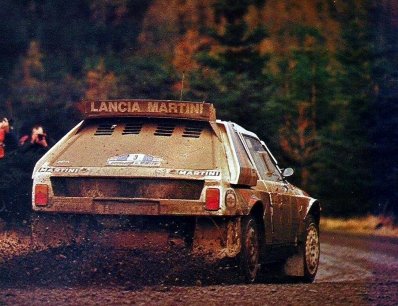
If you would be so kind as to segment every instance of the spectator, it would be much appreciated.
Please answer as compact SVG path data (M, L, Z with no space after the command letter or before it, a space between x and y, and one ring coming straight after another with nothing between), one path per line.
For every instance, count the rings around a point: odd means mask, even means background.
M4 158L5 154L5 148L4 150L5 145L4 143L6 136L6 135L9 131L9 124L7 118L3 118L3 119L0 123L0 159Z
M31 135L24 136L20 140L20 147L12 153L7 155L3 162L0 163L0 199L4 204L4 210L0 214L3 218L25 220L29 218L31 210L31 202L32 182L31 177L33 169L36 163L49 148L49 144L47 135L41 125L35 125L31 131Z
M40 125L35 125L32 129L32 131L30 136L26 135L20 138L19 143L21 152L34 151L39 153L40 152L44 153L48 148L49 144L48 143L47 135L44 131L44 128Z
M7 155L9 154L18 148L18 139L15 133L15 131L13 125L13 119L9 119L8 121L9 125L9 132L6 134L4 142L5 148L5 154Z

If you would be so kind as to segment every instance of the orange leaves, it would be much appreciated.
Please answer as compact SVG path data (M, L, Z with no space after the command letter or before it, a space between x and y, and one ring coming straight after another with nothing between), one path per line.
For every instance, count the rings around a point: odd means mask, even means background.
M206 48L211 48L211 46L214 42L208 37L199 34L199 32L195 30L188 30L186 33L178 43L174 50L174 57L172 63L176 71L180 72L184 76L189 73L194 72L202 68L195 58L199 52ZM181 92L182 89L185 88L185 90L189 89L189 79L187 79L183 85L184 80L173 85L173 90L176 92ZM206 74L206 70L202 71Z
M173 61L173 65L177 71L184 72L191 72L198 69L199 65L195 59L195 55L202 50L202 49L211 45L211 39L200 35L198 31L192 30L188 30L184 37L180 40L175 48Z
M317 136L315 119L312 114L313 112L311 106L308 102L302 101L297 104L297 117L295 118L290 115L285 115L285 125L280 128L280 144L283 150L288 154L290 158L298 162L310 158L313 151L313 147Z
M335 50L340 38L340 30L338 22L331 15L329 5L324 1L318 0L292 1L287 1L269 0L264 7L262 14L263 22L267 27L271 39L276 52L283 54L300 46L303 42L296 34L297 26L312 28L316 29L323 35L327 48L331 50ZM304 45L313 45L312 41L306 37Z
M96 68L88 71L86 75L86 89L84 93L84 100L105 100L116 96L117 88L117 78L113 72L106 71L104 61L100 59L100 61ZM76 106L79 111L83 113L85 109L84 103L78 103Z
M96 68L88 71L86 77L87 88L85 92L85 99L90 100L99 100L106 99L113 95L116 91L117 87L117 79L113 72L106 72L105 67L103 60L102 59Z
M285 155L286 155L297 164L304 165L311 161L314 157L315 153L319 147L317 140L317 132L313 106L310 102L302 101L297 104L297 117L295 118L291 115L285 115L285 124L280 128L279 133L280 136L279 141L280 146ZM309 172L304 166L301 176L301 183L304 187L308 182Z

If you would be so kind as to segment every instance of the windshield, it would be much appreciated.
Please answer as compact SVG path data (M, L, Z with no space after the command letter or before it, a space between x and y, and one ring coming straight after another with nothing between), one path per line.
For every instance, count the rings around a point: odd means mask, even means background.
M217 168L216 160L214 156L214 134L208 122L180 120L137 118L116 118L112 119L94 119L86 121L76 135L70 140L71 144L59 155L53 161L52 165L60 166L97 167L107 166L152 167L183 169L213 169Z

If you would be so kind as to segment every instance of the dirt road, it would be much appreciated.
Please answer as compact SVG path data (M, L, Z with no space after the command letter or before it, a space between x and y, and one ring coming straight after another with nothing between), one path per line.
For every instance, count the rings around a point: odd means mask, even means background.
M91 244L77 248L66 247L33 253L29 251L29 238L26 231L2 231L0 243L0 305L74 305L91 304L106 305L110 304L175 305L265 305L269 304L284 305L398 305L398 239L364 238L342 234L322 233L322 252L320 269L314 284L277 283L264 283L247 285L238 281L234 267L205 267L201 261L188 261L183 249L175 248L169 252L167 257L162 251L156 252L132 251L109 249Z

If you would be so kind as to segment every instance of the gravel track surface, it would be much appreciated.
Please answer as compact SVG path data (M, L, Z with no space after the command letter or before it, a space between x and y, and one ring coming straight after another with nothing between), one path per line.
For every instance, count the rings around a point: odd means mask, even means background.
M23 227L10 228L4 227L0 231L0 305L119 305L123 304L152 305L321 305L398 305L398 239L388 239L350 236L339 233L321 233L321 264L314 284L278 283L267 282L247 285L241 282L237 276L236 268L227 266L209 266L197 259L190 258L183 248L176 246L167 250L158 250L150 251L107 248L92 242L80 247L65 247L32 251L32 245L28 229Z

